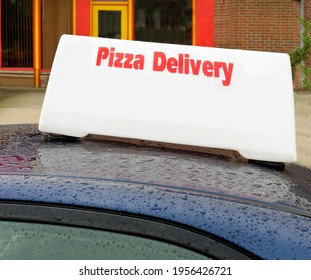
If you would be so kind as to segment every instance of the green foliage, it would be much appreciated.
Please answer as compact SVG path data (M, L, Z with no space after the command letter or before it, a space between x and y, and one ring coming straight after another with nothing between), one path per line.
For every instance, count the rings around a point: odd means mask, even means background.
M302 46L300 47L295 48L293 52L290 55L293 79L294 79L297 68L299 66L302 70L304 74L304 79L303 84L304 88L309 89L311 89L311 79L310 77L311 73L311 69L305 66L304 61L306 61L310 53L311 49L311 23L305 19L301 18L300 22L303 27L302 40Z
M311 90L311 68L310 68L303 64L300 64L300 68L301 68L304 74L303 87L304 88L310 90Z

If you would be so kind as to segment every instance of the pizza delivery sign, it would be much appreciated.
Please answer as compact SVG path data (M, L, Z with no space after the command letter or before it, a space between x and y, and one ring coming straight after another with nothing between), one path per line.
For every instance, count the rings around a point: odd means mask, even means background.
M293 94L290 60L286 54L155 43L68 35L63 35L59 43L51 71L39 123L39 131L78 137L84 137L90 134L94 134L189 145L238 151L244 157L257 160L291 162L296 160L296 148Z
M190 53L179 53L174 57L170 57L165 54L165 52L157 51L153 52L152 58L146 57L142 54L125 53L117 51L115 47L99 47L96 63L96 66L100 66L103 64L109 67L123 68L137 70L145 70L145 59L152 59L152 71L167 72L172 74L195 75L203 75L210 78L220 78L220 74L223 73L221 80L224 87L230 85L234 64L229 62L215 61L197 59L190 57Z

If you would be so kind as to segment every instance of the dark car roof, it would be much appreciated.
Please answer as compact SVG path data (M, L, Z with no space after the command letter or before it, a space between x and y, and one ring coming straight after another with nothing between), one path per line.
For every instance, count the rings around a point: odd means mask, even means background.
M119 142L82 140L76 141L52 140L38 132L36 125L1 126L0 135L1 144L0 155L0 200L21 200L109 209L160 218L188 225L219 236L251 251L263 258L311 258L311 252L311 190L311 170L297 165L289 165L283 171L243 162L238 162L230 158L208 154L170 149L142 146ZM284 242L289 239L295 240L286 247Z

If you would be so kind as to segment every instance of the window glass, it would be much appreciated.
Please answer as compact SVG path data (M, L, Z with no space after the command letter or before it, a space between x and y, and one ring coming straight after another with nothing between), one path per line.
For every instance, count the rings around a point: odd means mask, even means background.
M32 34L33 30L33 11L32 0L0 0L1 8L1 28L2 56L2 60L0 66L5 67L30 68L33 66L33 38Z
M135 40L155 42L191 45L192 43L192 0L135 0Z
M0 259L63 259L166 259L206 259L207 257L192 251L170 244L146 238L117 233L98 230L65 226L42 224L25 223L5 221L0 221Z
M98 36L100 37L111 38L120 38L121 36L121 11L99 11L98 18L98 28L99 32Z

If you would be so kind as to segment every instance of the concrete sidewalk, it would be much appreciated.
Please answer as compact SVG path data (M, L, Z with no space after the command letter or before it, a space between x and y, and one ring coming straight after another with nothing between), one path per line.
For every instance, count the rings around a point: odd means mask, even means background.
M45 89L25 88L0 88L0 124L29 123L38 123L42 104L44 99ZM311 92L304 91L302 92L295 92L296 127L298 162L300 164L311 168Z
M19 123L23 124L28 123L38 123L45 92L46 89L26 88L0 88L0 124L14 124Z
M295 104L296 126L296 140L297 144L298 162L300 164L311 168L311 92L295 92Z

